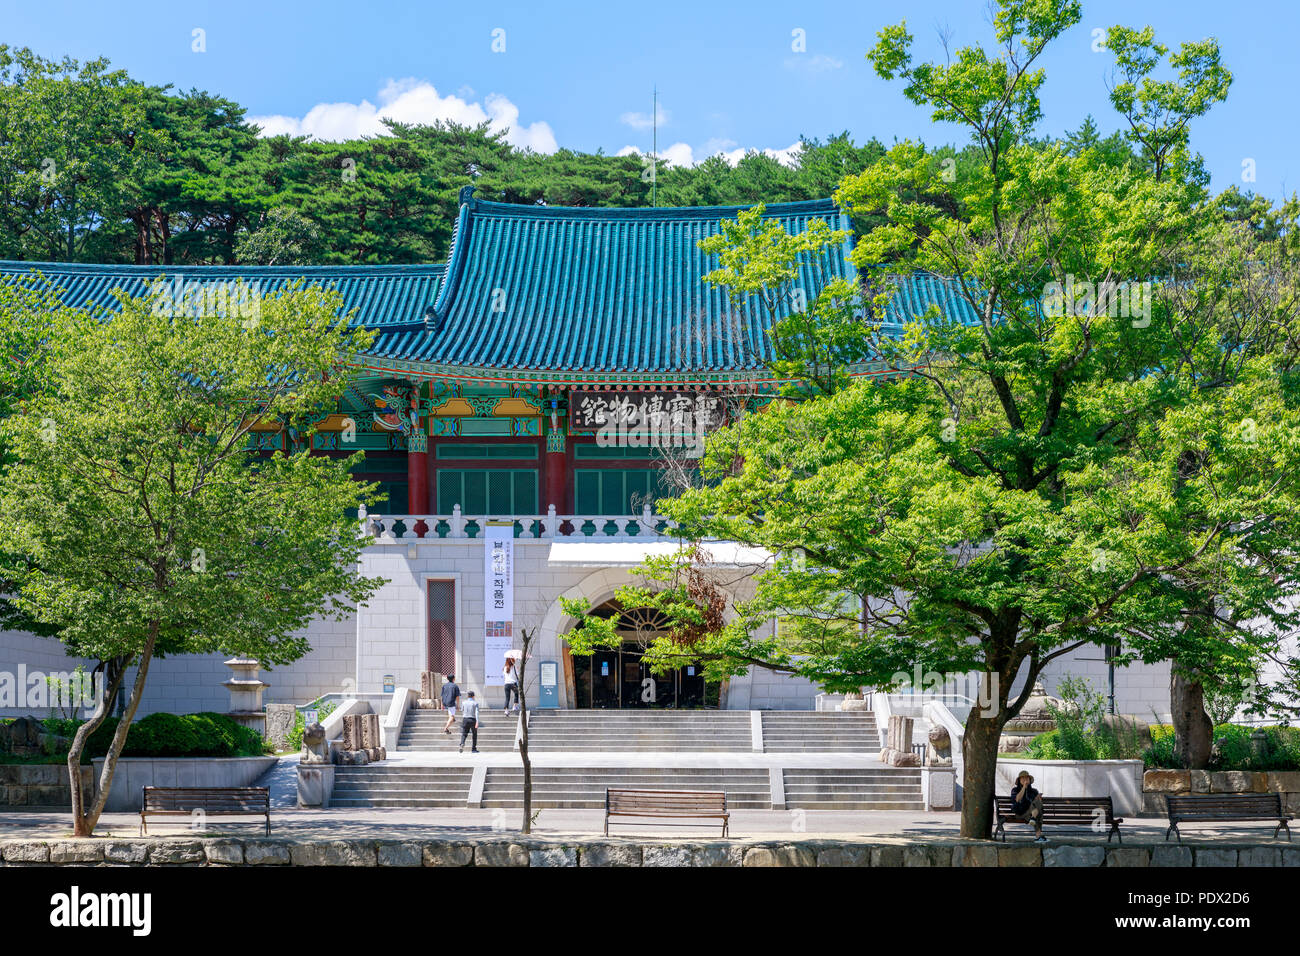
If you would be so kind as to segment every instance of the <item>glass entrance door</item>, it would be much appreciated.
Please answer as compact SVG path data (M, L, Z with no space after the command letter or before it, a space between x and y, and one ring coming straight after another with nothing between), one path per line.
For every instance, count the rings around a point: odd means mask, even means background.
M674 672L664 675L657 675L652 673L649 666L643 662L639 652L629 653L625 651L625 659L630 656L635 657L637 672L637 684L634 689L636 700L630 705L650 708L671 708L677 706L679 673ZM625 692L625 707L630 706Z
M591 675L591 698L589 706L595 708L618 708L620 704L620 651L599 651L590 657Z
M641 650L634 642L615 650L598 651L589 656L574 655L575 703L578 708L613 709L657 709L718 707L717 687L706 685L699 666L687 666L665 675L655 675L643 660Z

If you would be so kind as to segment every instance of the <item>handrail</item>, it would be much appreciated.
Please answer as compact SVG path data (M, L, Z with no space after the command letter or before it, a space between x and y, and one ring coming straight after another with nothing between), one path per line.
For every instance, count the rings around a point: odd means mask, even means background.
M404 687L397 687L393 692L387 712L381 726L381 735L384 747L391 751L396 752L403 724L408 711L411 704L415 702L419 695L416 689Z
M889 693L877 691L872 694L872 710L879 740L880 749L885 749L887 742L888 727L892 713L892 709L889 702Z

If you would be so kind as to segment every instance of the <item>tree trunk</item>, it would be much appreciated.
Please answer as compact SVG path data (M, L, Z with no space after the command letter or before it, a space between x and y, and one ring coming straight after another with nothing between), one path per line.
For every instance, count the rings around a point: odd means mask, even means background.
M1209 763L1213 741L1213 724L1205 709L1203 687L1198 675L1187 675L1175 665L1171 675L1171 710L1175 736L1175 755L1185 769L1205 769Z
M116 700L128 662L125 658L103 661L101 665L105 672L107 688L91 717L77 728L72 741L67 762L71 789L71 808L74 821L81 819L84 813L84 803L80 780L80 757L89 738L102 724L109 715Z
M517 689L520 713L519 718L519 744L523 770L523 813L521 832L525 834L531 833L532 812L531 807L532 788L531 765L528 750L528 734L527 709L525 691L525 670L530 641L526 638L523 642L524 657L516 666L518 680Z
M135 227L135 265L142 265L149 264L147 260L147 238L148 224L142 215L137 211L131 217Z
M83 837L91 836L105 806L115 772L117 760L124 746L130 726L142 697L143 690L159 629L158 622L151 623L149 638L139 658L137 674L128 699L126 709L117 727L105 757L104 765L90 809L84 812L76 810L80 803L76 796L80 774L80 758L85 739L79 734L85 725L77 731L80 744L74 738L74 749L69 754L68 763L74 786L74 836Z
M159 207L156 212L162 246L161 260L163 264L169 265L173 264L173 255L170 243L170 224L168 214Z
M993 798L996 788L996 768L999 738L1006 720L1005 705L1000 705L997 714L987 717L982 715L979 707L972 708L962 739L962 749L964 765L960 837L990 840L992 832L994 804Z

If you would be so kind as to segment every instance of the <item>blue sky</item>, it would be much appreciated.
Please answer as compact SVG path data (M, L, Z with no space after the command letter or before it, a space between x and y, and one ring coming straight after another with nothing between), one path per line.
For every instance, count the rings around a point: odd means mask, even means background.
M714 152L753 149L786 150L803 135L821 137L847 128L857 139L955 141L958 131L932 127L925 112L905 101L899 84L878 80L863 57L881 26L905 19L917 39L918 58L939 57L938 27L950 29L953 47L992 40L984 0L804 0L589 2L366 3L359 0L185 2L76 3L0 1L3 43L31 46L45 56L108 57L140 80L209 90L237 100L271 129L309 132L330 139L375 129L381 114L410 119L484 119L513 128L513 141L547 151L558 146L588 151L650 148L651 88L661 92L660 153L677 162L697 161ZM1275 198L1300 188L1300 131L1295 120L1295 37L1300 30L1300 4L1283 0L1226 3L1203 0L1085 0L1083 21L1045 56L1044 133L1073 128L1091 111L1105 132L1119 126L1106 97L1109 55L1092 50L1092 30L1116 23L1153 26L1167 45L1214 35L1235 78L1229 100L1193 127L1193 146L1205 156L1217 190L1236 183ZM1256 182L1242 182L1245 161L1253 159ZM195 30L202 30L205 52L193 52ZM795 30L804 31L805 51L794 51Z

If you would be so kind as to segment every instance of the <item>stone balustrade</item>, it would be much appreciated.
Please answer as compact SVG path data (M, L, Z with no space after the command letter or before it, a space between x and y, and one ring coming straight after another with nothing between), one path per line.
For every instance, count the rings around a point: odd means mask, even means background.
M514 520L517 539L538 539L588 538L610 540L651 540L671 532L676 524L661 516L654 515L647 504L639 515L559 515L552 505L544 515L464 515L457 504L450 515L393 515L369 514L363 510L359 517L361 536L374 539L376 545L408 543L413 539L481 539L488 521Z

